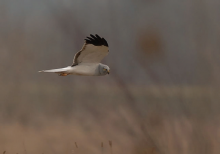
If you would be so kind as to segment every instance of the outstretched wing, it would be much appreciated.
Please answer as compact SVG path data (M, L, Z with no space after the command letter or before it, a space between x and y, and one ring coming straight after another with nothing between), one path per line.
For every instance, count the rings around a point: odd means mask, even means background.
M102 38L96 34L95 36L91 34L89 38L88 36L85 40L85 42L82 48L79 52L75 54L73 61L73 65L72 66L78 65L80 63L97 63L101 62L102 59L107 55L109 51L108 49L108 45L107 41L103 38Z

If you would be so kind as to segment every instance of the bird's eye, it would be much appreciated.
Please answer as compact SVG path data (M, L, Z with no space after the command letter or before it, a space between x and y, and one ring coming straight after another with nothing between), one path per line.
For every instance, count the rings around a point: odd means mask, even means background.
M107 69L103 68L104 71L107 71L105 70Z

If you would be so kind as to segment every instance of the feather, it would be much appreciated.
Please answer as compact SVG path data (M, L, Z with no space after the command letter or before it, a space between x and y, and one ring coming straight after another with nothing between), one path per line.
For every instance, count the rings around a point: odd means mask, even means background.
M108 45L107 41L103 38L96 34L94 35L90 34L90 37L86 37L85 42L85 43L80 51L75 54L73 61L72 68L80 63L97 63L101 62L102 59L107 55L109 50L108 49Z
M68 71L68 69L69 71L71 67L69 65L68 67L55 69L45 70L40 71L38 72L52 73L64 73Z

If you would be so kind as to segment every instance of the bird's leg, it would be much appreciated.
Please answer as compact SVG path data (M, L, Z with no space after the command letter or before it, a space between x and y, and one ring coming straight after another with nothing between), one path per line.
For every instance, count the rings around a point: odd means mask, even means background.
M60 73L59 76L66 76L70 74L64 73Z

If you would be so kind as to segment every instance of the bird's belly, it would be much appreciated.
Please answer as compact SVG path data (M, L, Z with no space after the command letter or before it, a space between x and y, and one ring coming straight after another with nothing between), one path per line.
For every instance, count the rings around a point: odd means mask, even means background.
M98 75L97 68L97 66L96 65L92 66L94 65L76 65L78 66L74 66L70 71L71 74L86 76L94 76Z

